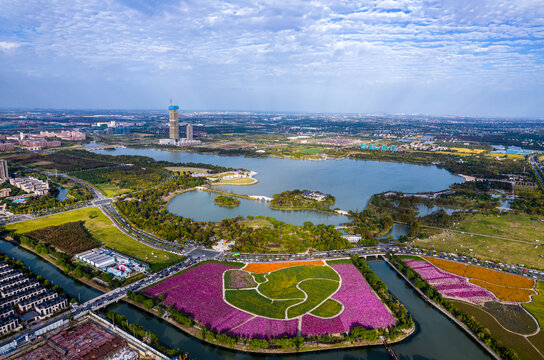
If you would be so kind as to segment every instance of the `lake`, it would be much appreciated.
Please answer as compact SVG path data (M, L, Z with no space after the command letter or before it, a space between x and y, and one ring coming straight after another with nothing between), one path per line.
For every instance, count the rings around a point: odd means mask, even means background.
M249 195L262 195L271 197L275 194L286 190L301 189L316 190L334 195L336 199L334 207L345 211L352 210L359 211L364 209L372 195L387 191L398 191L410 193L438 191L448 188L451 184L464 181L462 177L457 176L435 166L426 166L388 162L366 161L347 159L317 161L311 160L268 158L247 158L239 156L225 156L146 149L119 148L114 150L98 150L94 153L113 155L139 155L177 163L197 162L236 168L242 168L258 172L255 178L259 180L257 184L246 186L217 186L219 190ZM247 201L237 209L218 209L210 195L197 192L189 192L174 198L168 206L169 211L195 220L214 221L236 214L266 215L282 219L290 219L290 223L300 224L306 221L329 224L339 224L347 220L343 217L337 217L312 211L296 212L283 212L269 209L266 202Z

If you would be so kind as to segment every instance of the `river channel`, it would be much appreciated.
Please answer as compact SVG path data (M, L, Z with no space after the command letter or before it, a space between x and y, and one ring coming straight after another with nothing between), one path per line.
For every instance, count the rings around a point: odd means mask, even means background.
M392 346L400 359L420 360L431 359L451 360L458 359L491 359L486 353L452 322L426 303L383 261L370 261L369 264L375 272L387 285L392 293L403 303L413 316L417 327L416 333L402 342ZM170 324L126 303L121 302L107 307L106 311L114 311L126 316L129 322L138 324L157 334L162 343L171 348L179 348L199 359L226 359L241 360L279 358L272 356L261 356L232 351L209 345L187 335ZM32 253L0 239L0 251L15 259L23 261L35 274L43 276L53 283L61 286L68 295L80 298L82 302L98 296L99 292L64 275L53 266ZM390 359L382 346L376 346L367 348L334 350L323 352L280 356L281 359L322 360Z
M238 156L225 156L146 149L119 148L114 150L98 150L94 153L110 155L139 155L177 163L205 163L227 167L248 169L259 173L254 177L260 182L247 186L218 186L217 188L224 191L249 195L262 195L270 197L285 190L302 189L316 190L334 195L337 201L333 207L343 210L364 210L372 195L387 191L400 191L409 193L439 191L447 188L453 183L462 182L463 178L452 174L435 166L424 166L400 163L345 159L316 161L308 160L269 158L249 158ZM307 220L317 224L340 224L346 221L345 217L310 211L285 212L269 209L266 201L242 201L240 207L232 209L221 207L213 203L213 196L202 192L190 192L176 196L167 206L170 212L199 221L216 221L237 216L258 215L270 216L289 223L301 225Z

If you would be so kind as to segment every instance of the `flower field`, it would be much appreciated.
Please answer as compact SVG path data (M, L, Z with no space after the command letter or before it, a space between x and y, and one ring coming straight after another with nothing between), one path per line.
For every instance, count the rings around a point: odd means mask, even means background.
M231 270L225 271L225 287L228 289L232 289L251 288L257 286L257 284L251 274L245 271L239 270Z
M423 257L427 260L440 269L464 277L470 278L470 282L481 287L485 288L493 293L498 299L513 302L527 302L531 301L531 295L537 294L533 289L535 284L535 280L525 277L484 268L478 266L468 265L446 260L429 257Z
M303 265L324 265L324 262L321 260L317 260L313 261L288 262L255 263L251 263L246 266L242 269L249 272L258 273L267 273L272 272L277 270L294 266Z
M497 298L488 290L472 284L464 277L452 274L436 267L432 264L428 262L412 260L409 259L404 261L415 271L421 275L421 277L432 285L444 296L469 302L479 305L489 301L497 300Z
M164 295L164 305L172 305L193 317L195 321L216 331L251 338L266 338L281 337L285 335L295 336L300 325L302 335L316 335L348 332L353 326L363 326L367 328L387 327L395 324L395 318L372 290L360 272L351 264L335 264L327 267L322 261L320 266L297 266L286 272L284 265L278 273L273 272L266 277L277 278L279 286L283 284L287 290L297 283L307 296L300 299L272 301L257 293L255 289L246 289L257 285L250 274L228 264L208 262L145 290L145 294L157 298ZM293 304L293 318L280 318L270 318L238 308L229 304L223 297L238 292L245 295L239 298L249 304L256 300L258 306L270 308L273 302ZM267 302L262 302L257 296L263 297ZM284 304L283 314L288 310ZM275 314L266 310L266 314ZM296 266L301 263L291 263ZM340 278L342 283L338 288ZM318 278L311 278L317 274ZM240 303L244 307L248 305ZM315 316L310 313L323 316Z

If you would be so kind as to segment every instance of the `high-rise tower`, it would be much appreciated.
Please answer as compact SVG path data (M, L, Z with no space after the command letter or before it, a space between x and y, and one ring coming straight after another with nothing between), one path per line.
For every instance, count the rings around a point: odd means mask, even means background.
M172 100L170 100L169 113L169 127L170 139L175 140L179 140L179 107L175 105L172 105Z
M193 125L189 124L188 124L186 128L186 140L191 141L193 140Z

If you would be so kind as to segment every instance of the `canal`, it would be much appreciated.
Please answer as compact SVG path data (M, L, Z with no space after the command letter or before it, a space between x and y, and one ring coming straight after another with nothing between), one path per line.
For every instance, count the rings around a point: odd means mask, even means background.
M404 304L414 317L418 329L414 335L402 342L392 346L401 359L423 360L428 359L442 359L446 360L463 359L491 359L488 355L462 331L458 327L439 312L426 303L383 261L372 261L368 264L388 286L391 292ZM126 316L130 323L135 323L157 334L163 344L172 348L179 348L199 359L233 359L238 360L272 358L276 356L260 356L231 351L206 344L185 334L170 324L126 303L121 302L107 307L106 311L114 311ZM58 284L70 295L85 301L99 295L99 292L64 275L53 266L32 253L0 239L0 251L17 260L22 260L28 268L38 275L42 275L54 284ZM282 359L326 360L389 359L382 345L368 348L335 350L324 352L281 356Z

